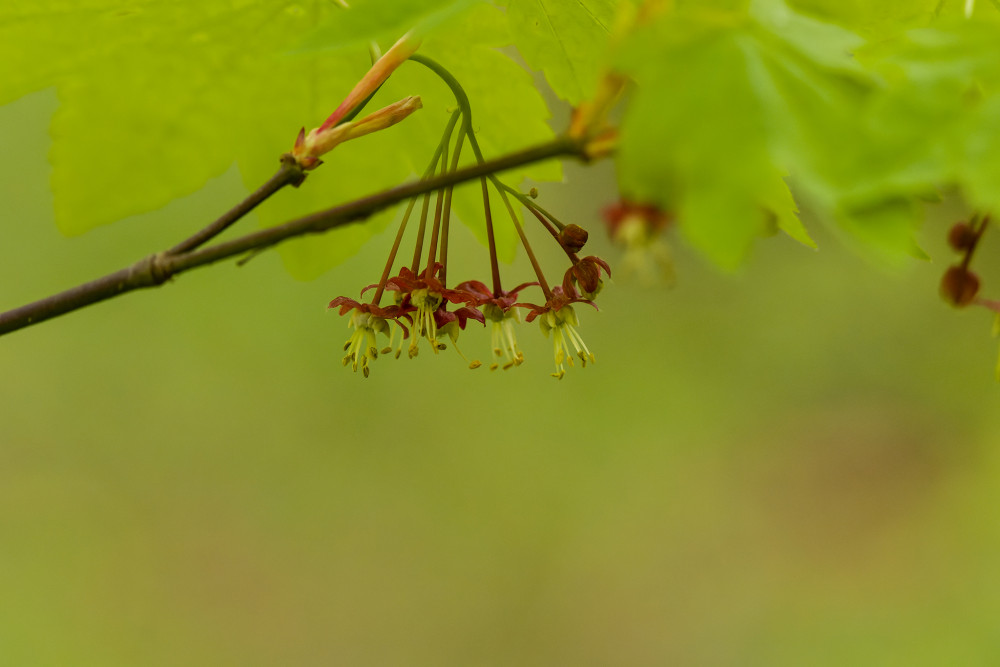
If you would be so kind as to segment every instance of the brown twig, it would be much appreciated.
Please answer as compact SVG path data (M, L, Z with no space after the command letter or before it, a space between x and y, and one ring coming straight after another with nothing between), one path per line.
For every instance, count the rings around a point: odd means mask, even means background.
M381 210L412 197L516 167L559 157L571 156L586 160L580 142L561 136L555 140L461 169L392 188L369 196L225 242L199 249L198 246L215 235L207 232L219 226L218 221L170 250L147 257L123 269L49 297L0 314L0 336L84 307L136 290L161 285L180 273L252 251L269 247L291 238L307 234L318 233L364 219Z

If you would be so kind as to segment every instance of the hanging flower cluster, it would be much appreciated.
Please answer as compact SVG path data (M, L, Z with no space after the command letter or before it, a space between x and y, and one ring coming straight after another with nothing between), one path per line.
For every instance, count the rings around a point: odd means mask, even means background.
M525 361L514 332L524 310L527 323L538 319L542 333L554 342L555 377L561 378L577 358L583 366L595 359L577 331L579 321L572 304L584 303L596 308L593 301L603 285L602 274L610 276L609 264L595 256L578 257L587 240L587 232L577 225L565 225L534 202L536 190L525 195L491 176L481 176L485 230L489 249L489 277L454 283L448 280L448 247L452 194L451 186L410 199L379 281L361 290L361 301L340 295L328 304L345 317L352 332L344 347L343 363L368 377L372 363L381 355L401 356L405 345L409 359L418 355L423 340L435 355L450 345L461 355L457 339L471 321L491 326L490 370L514 368ZM353 119L387 79L407 58L423 62L451 86L459 106L450 119L422 180L457 171L463 147L467 142L480 165L485 160L473 129L468 97L454 78L434 62L414 55L420 41L408 33L377 61L340 105L319 127L308 132L302 128L288 157L306 172L321 165L320 157L344 141L395 125L422 106L420 98L412 95L358 120ZM490 202L490 186L502 200L532 266L535 280L506 289L501 279ZM511 200L517 200L562 248L569 262L561 283L550 288ZM608 105L622 85L608 86L608 100L575 119L569 136L598 145L609 132L605 120ZM411 261L396 268L398 254L418 199L422 199ZM520 301L522 291L539 288L541 304ZM479 361L466 359L471 369L484 365ZM433 215L430 208L431 197L436 198ZM380 346L379 335L389 340ZM383 297L392 302L382 306Z
M528 196L491 177L481 178L484 224L488 241L489 275L479 279L451 282L448 277L448 243L452 194L451 187L417 197L409 201L379 281L362 290L362 301L340 296L329 303L347 318L353 332L344 347L343 363L368 376L372 362L381 355L402 357L404 346L409 359L417 356L423 343L436 354L452 346L471 368L480 368L484 363L466 358L459 349L458 338L471 322L490 326L490 370L509 370L525 362L516 335L517 324L538 320L541 330L554 344L555 377L562 378L568 366L593 362L595 358L577 331L579 320L573 304L594 305L593 301L603 284L602 276L610 276L610 266L599 257L577 255L587 241L587 232L577 225L565 225L534 202L535 191ZM535 279L507 288L501 278L490 201L491 189L499 194L532 265ZM558 243L569 261L561 283L550 287L513 205L515 201L540 222L543 234ZM481 155L469 123L457 124L463 112L455 111L424 177L428 178L457 169L463 145L468 141L479 159ZM410 263L397 268L397 258L418 200L422 198ZM524 296L529 289L540 292L540 300Z

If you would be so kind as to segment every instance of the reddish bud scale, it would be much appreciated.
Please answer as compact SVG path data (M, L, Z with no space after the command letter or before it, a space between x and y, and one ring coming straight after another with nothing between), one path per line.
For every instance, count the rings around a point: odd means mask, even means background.
M575 294L574 283L579 284L581 295L589 299L593 298L602 288L601 273L602 269L610 278L611 273L609 265L603 260L595 256L588 256L575 263L564 275L562 286L564 294Z

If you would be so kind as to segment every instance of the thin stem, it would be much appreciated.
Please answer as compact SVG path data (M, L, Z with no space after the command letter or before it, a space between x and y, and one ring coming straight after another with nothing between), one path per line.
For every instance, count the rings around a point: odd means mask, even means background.
M55 295L0 314L0 336L78 309L139 289L161 285L177 274L261 248L271 247L291 238L318 233L364 219L377 212L407 199L494 173L548 159L570 156L586 159L580 142L569 137L561 138L439 176L405 184L269 228L257 231L232 240L178 255L162 253L145 258L129 267Z
M463 115L462 131L468 135L469 140L477 159L482 162L484 158L472 128L472 114L471 105L464 89L455 77L445 68L434 60L420 54L412 54L409 59L425 66L437 75L450 88ZM580 156L584 155L581 149Z
M440 279L441 283L446 285L448 247L450 228L450 217L453 194L453 187L449 187L445 189L445 198L442 223L442 227L440 251L440 262L442 266L440 273ZM455 150L450 168L451 171L455 171L458 166L465 137L465 133L461 132L457 138Z
M547 218L561 231L566 225L548 211L539 205L530 198L511 186L503 183L498 179L494 179L494 182L517 198L526 208L533 209L539 212Z
M412 182L272 227L261 230L237 239L215 245L171 260L171 269L184 270L222 260L258 247L271 246L293 237L309 233L318 233L363 219L387 207L414 196L432 192L441 188L462 183L486 175L549 159L573 156L586 160L580 141L567 137L558 137L552 141L426 180ZM0 315L0 334L2 331L2 315Z
M196 249L222 232L255 208L261 203L287 185L293 185L297 188L307 176L291 156L282 156L280 168L269 180L234 207L207 226L167 251L167 255L180 255Z
M204 228L167 251L167 255L180 255L194 250L220 234L255 208L261 203L288 185L299 186L303 183L307 175L293 158L288 154L281 156L281 166L271 178L237 205ZM336 123L337 125L351 121L364 109L381 87L381 85Z
M421 213L411 266L411 271L416 275L419 271L420 261L422 254L422 249L429 209L430 195L430 191L423 193L423 201Z
M403 216L381 276L371 303L377 306L379 304L394 263L398 250L410 216L417 200L417 196L410 199Z
M541 212L530 206L525 207L532 213L559 244L559 245L574 265L580 261L577 254L569 250L559 239L559 231Z
M380 300L400 246L403 235L417 198L415 197L410 200L401 222L388 257L387 262L373 298L372 303L378 305ZM455 111L450 118L442 137L423 176L426 179L433 175L437 163L448 141L460 115L460 111Z
M481 179L484 207L484 211L490 257L493 293L495 298L499 298L502 292L501 281L499 270L498 261L489 195L487 182L487 178L484 175Z
M471 105L464 89L455 77L445 68L434 60L419 54L412 54L410 59L421 64L430 69L441 78L452 91L464 115L462 130L468 134L470 144L480 165L484 164L485 160L477 139L472 129L472 118ZM552 294L516 214L513 209L505 192L508 188L497 179L494 173L490 172L488 176L501 196L506 206L538 279L541 287L547 299L551 298ZM581 157L586 158L585 152L581 148L580 153Z
M429 278L433 276L434 262L435 262L443 208L444 190L438 190L436 194L434 219L427 259L426 276ZM441 169L442 176L448 172L448 146L445 145L442 152Z
M547 300L553 296L550 288L543 274L539 263L531 247L521 224L504 190L497 189L505 205L532 266L538 280L541 288Z
M977 246L981 238L989 224L990 220L990 215L982 215L977 213L972 216L969 227L973 229L974 233L974 237L966 251L961 263L961 269L967 270ZM976 227L977 222L980 223L978 229Z

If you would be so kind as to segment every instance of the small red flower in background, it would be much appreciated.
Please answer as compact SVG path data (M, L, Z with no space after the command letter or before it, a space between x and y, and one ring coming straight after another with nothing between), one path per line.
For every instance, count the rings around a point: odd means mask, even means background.
M615 242L625 246L623 265L626 274L635 273L645 282L657 282L662 279L672 283L674 278L673 262L669 247L661 238L663 233L673 222L673 216L654 205L643 204L623 199L617 203L606 207L603 211L603 216L611 238Z

